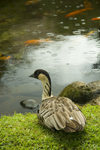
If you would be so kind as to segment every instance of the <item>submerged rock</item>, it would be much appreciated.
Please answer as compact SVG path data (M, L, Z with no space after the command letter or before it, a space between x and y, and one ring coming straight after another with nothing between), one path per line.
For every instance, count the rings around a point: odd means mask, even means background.
M22 107L26 108L31 109L35 112L37 112L39 108L39 103L38 105L35 99L28 99L26 100L22 100L20 103Z
M76 81L78 82L73 82L73 83L68 85L68 86L63 89L63 91L58 95L61 96L67 97L69 98L76 103L81 104L89 103L93 104L97 104L100 105L100 81L89 82L91 83L87 84L85 84L87 83Z

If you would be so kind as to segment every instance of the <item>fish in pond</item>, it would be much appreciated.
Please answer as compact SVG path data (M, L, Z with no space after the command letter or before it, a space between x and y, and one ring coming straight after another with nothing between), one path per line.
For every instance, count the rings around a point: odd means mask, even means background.
M28 40L24 42L26 46L35 44L39 44L45 42L50 42L52 41L48 38L46 39L38 39Z
M88 10L94 9L92 8L83 8L85 9L80 9L69 13L66 15L64 16L67 18L72 16L77 15Z
M95 17L97 18L93 18L90 20L95 21L100 20L100 17Z
M10 56L6 56L5 54L1 54L0 52L0 60L8 60L12 57Z

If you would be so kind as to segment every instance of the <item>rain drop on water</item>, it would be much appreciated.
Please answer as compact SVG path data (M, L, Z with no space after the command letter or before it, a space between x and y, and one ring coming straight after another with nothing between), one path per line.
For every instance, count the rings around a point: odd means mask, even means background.
M78 23L76 23L75 26L80 26L80 24Z
M87 23L83 22L82 22L83 25Z
M64 29L69 29L69 26L64 26Z

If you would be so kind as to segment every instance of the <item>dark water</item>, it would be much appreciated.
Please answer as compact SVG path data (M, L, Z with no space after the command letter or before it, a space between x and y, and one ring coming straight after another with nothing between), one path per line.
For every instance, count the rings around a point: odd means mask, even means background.
M0 114L11 114L14 112L27 112L30 110L25 109L20 106L20 101L24 99L32 98L37 99L37 103L40 103L41 99L42 89L40 81L34 79L30 79L29 76L31 74L37 69L41 68L47 70L50 74L52 81L52 90L54 95L58 95L64 87L74 81L80 81L89 82L97 80L100 80L100 35L99 31L100 25L100 20L96 21L92 21L91 18L100 17L100 0L94 0L90 1L93 9L84 12L77 15L66 18L65 19L65 15L73 11L84 8L84 0L78 0L77 1L71 0L50 0L33 0L32 3L24 0L19 1L11 0L1 0L0 5L0 53L6 54L11 56L11 59L7 61L0 61ZM48 38L52 41L50 42L41 43L38 45L25 46L24 42L28 40L37 39L46 39Z

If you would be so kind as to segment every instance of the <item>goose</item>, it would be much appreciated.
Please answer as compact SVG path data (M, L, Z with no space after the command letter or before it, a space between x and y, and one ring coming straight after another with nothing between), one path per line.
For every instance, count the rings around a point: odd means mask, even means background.
M37 115L38 117L39 122L43 125L51 129L58 130L64 130L66 132L73 132L82 131L84 128L86 121L85 117L78 107L68 98L64 97L56 97L51 94L51 80L48 72L42 69L38 69L31 75L29 76L40 80L41 80L43 88L42 99L42 101L39 107L39 110Z

